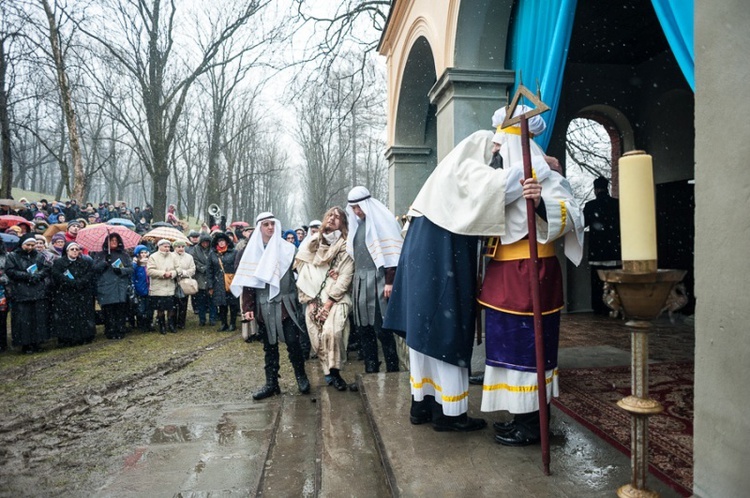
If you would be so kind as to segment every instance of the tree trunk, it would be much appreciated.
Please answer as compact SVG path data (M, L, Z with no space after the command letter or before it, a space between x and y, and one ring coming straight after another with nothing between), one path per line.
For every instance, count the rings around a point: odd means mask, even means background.
M49 25L49 37L56 70L62 106L67 126L73 170L73 189L71 193L72 198L80 201L84 200L84 195L87 189L87 178L84 171L77 127L77 120L63 58L59 43L59 35L54 14L47 0L41 0Z
M168 168L159 168L154 170L153 178L152 193L153 205L152 203L153 211L154 221L164 221L167 204L167 189L169 176L169 172Z
M5 38L0 41L0 124L2 147L2 178L0 186L0 197L7 198L12 198L13 167L12 160L8 100L6 85L7 60L5 50Z

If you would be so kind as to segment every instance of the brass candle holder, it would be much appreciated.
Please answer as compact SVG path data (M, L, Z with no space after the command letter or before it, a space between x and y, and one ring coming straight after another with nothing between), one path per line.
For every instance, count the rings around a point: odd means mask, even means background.
M631 483L618 488L618 496L622 498L633 498L658 497L658 493L648 490L646 483L648 472L648 421L650 416L662 412L663 408L659 402L649 397L648 364L648 333L653 326L652 321L656 319L663 307L672 288L684 278L686 271L657 269L655 261L623 261L623 270L598 270L599 277L613 287L618 297L624 315L628 320L625 325L631 329L631 394L618 402L618 406L631 414Z

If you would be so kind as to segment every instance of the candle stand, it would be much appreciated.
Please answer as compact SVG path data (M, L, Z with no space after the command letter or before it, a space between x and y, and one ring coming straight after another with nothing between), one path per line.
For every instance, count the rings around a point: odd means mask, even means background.
M646 482L648 471L648 421L650 416L662 412L663 408L659 402L649 398L648 365L648 333L653 326L652 322L662 309L673 286L680 282L686 274L686 270L670 270L656 269L655 261L625 261L622 270L598 270L599 278L613 286L617 294L625 316L628 320L625 325L631 329L631 394L618 402L618 406L630 413L631 417L631 483L619 488L617 493L620 498L633 498L658 497L657 493L647 489Z

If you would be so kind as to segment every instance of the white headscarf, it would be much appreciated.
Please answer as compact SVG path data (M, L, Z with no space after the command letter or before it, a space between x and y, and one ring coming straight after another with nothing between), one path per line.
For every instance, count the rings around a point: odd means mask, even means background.
M481 130L474 133L459 143L438 165L425 182L413 203L409 215L414 216L424 215L433 223L453 233L464 235L503 235L505 230L505 198L506 186L511 180L506 169L494 169L488 165L491 154L491 141L493 133L487 130ZM523 176L517 176L516 183Z
M492 117L492 125L496 130L492 141L501 145L500 153L503 159L504 168L520 168L523 172L523 157L520 132L520 124L509 127L505 129L500 128L507 114L507 107L501 107L495 111ZM533 141L529 140L532 168L537 178L540 182L548 176L550 169L544 157L544 151ZM533 135L538 135L546 129L546 123L540 115L536 115L528 120L529 132ZM523 105L518 105L514 112L515 116L531 111L530 107Z
M383 203L373 198L368 190L362 186L356 186L348 194L348 203L346 207L350 235L347 239L347 252L354 258L353 243L357 229L362 220L353 212L352 205L358 205L366 215L365 239L367 248L376 266L388 268L397 266L403 241L400 227L394 216Z
M255 229L248 242L234 276L230 289L235 296L240 296L243 287L263 288L268 284L270 288L268 299L272 299L279 294L281 278L289 269L294 258L296 247L292 244L281 238L282 229L280 221L270 212L264 212L257 216ZM268 220L274 221L275 227L274 233L264 248L261 230L261 223Z

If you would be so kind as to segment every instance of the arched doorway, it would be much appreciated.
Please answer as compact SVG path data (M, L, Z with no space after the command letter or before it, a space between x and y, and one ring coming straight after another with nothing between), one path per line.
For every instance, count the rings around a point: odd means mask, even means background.
M436 80L435 64L431 48L426 38L421 36L416 39L411 48L403 70L398 96L397 112L395 118L395 143L387 153L390 164L389 172L390 208L398 216L404 215L424 182L437 165L437 135L436 106L430 102L428 95Z

